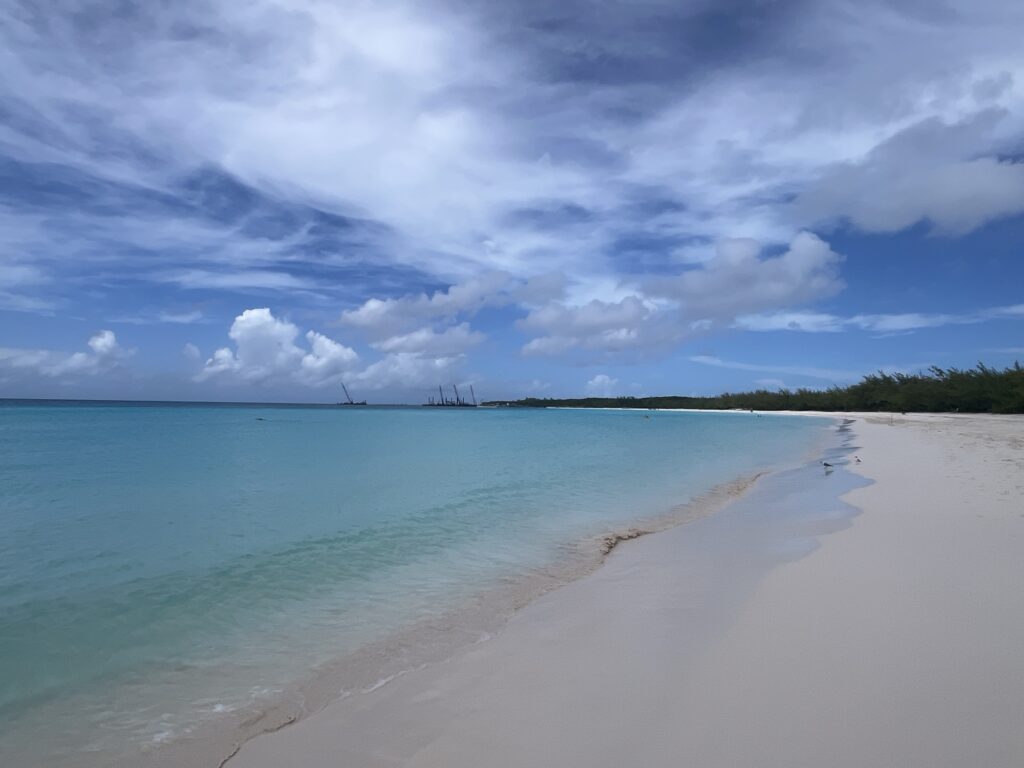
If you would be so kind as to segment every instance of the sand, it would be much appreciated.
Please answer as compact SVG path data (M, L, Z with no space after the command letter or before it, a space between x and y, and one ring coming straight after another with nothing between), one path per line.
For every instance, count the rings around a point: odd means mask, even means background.
M862 514L834 525L820 524L791 539L802 547L764 554L764 538L745 551L735 530L784 510L763 509L761 518L727 510L703 521L619 544L599 571L530 603L497 635L445 663L413 671L370 692L354 694L286 728L248 741L228 763L230 768L329 767L671 766L793 768L800 766L982 766L996 768L1024 765L1024 419L1017 417L905 416L852 415L857 453L864 461L849 468L874 482L845 496Z

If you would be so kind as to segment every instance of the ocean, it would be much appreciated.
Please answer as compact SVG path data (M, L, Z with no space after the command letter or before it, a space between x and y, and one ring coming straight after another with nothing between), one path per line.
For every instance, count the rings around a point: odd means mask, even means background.
M0 402L0 752L7 766L155 765L181 754L216 755L234 741L317 708L327 701L385 684L392 676L485 638L531 596L578 575L598 561L602 536L632 527L662 525L693 513L693 503L713 489L767 470L800 465L831 438L831 422L801 417L642 411L299 407L224 405Z

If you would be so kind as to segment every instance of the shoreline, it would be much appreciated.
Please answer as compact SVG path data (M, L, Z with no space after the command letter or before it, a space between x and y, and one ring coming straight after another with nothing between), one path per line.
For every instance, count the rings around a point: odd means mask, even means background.
M959 492L934 465L967 464L973 470L993 461L988 442L984 454L956 457L963 441L996 440L1013 455L1000 459L1024 469L1024 420L1009 416L792 413L855 420L854 434L860 444L849 449L865 455L865 464L850 467L875 483L848 491L849 501L860 507L844 520L824 518L802 521L789 543L805 542L755 578L752 593L709 622L716 611L702 604L689 611L687 623L652 612L666 590L694 600L694 591L679 587L679 566L659 559L670 542L711 535L711 541L729 526L729 511L744 505L735 500L717 515L617 546L601 568L532 602L510 620L496 637L449 660L404 677L359 698L328 705L321 712L269 736L248 740L227 765L260 768L284 761L309 766L344 764L382 766L593 764L672 765L682 755L701 765L830 765L886 764L885 755L848 736L848 722L859 723L861 737L880 729L886 748L909 759L901 764L964 765L965 749L944 743L942 730L933 725L963 708L916 702L924 712L910 718L962 762L943 761L940 748L901 738L873 713L882 711L899 723L901 711L867 705L853 714L843 700L852 688L887 689L887 679L859 668L856 679L845 669L842 651L831 648L818 635L828 632L834 644L856 659L859 648L846 636L851 633L849 604L831 601L827 586L852 576L868 577L869 591L853 603L867 613L859 626L884 637L905 629L901 642L869 659L877 665L944 638L929 635L910 623L907 616L883 612L893 587L862 572L864 553L851 555L838 571L835 552L864 538L868 553L881 548L872 532L898 499L902 541L920 533L924 540L948 546L950 530L964 526L963 500L978 496L996 508L995 518L1021 543L1024 517L1006 512L1024 490L996 472L974 472ZM1008 729L1006 708L992 709L984 687L967 685L989 720L1003 729L968 723L986 738L958 738L993 759L973 762L997 767L1024 758L1024 743ZM991 612L977 618L958 647L991 641L1002 651L982 671L1020 661L1009 649L1024 643L1024 602L1010 599L1002 634L977 631L1001 623ZM914 496L919 484L901 478L898 467L911 463L917 474L933 475L926 492L933 507L943 507L947 529L919 531L922 521L932 522ZM652 666L639 653L646 635L665 635L686 648L654 644L661 662ZM943 607L943 598L928 584L910 580L934 613ZM1024 680L1002 691L1002 704L1024 706ZM1004 576L1021 576L1021 568L1005 558L989 564ZM901 690L935 687L912 675ZM981 545L990 550L998 541L980 535ZM635 618L634 632L622 626L626 616ZM920 555L930 572L940 563ZM890 577L902 578L898 556ZM804 687L793 691L786 683L798 678ZM957 602L960 613L972 613L971 605ZM974 566L978 551L962 554ZM836 749L848 748L847 757L836 758ZM776 738L772 729L781 729L788 740ZM921 617L932 630L935 616ZM935 458L933 465L922 464L922 456ZM926 753L932 762L913 762ZM802 614L780 622L779 615Z
M511 623L538 603L590 579L604 570L623 544L634 545L685 529L718 516L741 503L757 511L765 500L757 497L759 487L773 478L793 473L817 472L817 460L811 461L810 456L847 454L852 450L842 419L831 418L823 423L820 435L802 456L789 463L767 467L750 476L744 476L722 484L689 502L677 506L669 513L638 521L630 527L585 539L586 544L593 550L587 563L567 577L533 591L503 616L493 635L485 638L485 645L501 637ZM334 706L377 695L403 677L446 667L481 645L475 642L456 649L453 656L443 659L437 659L411 670L405 670L367 689L359 690L321 706L316 710L251 736L242 742L222 764L238 765L235 755L271 734L284 733L317 719ZM160 761L160 765L178 765L176 758L167 763Z
M407 674L446 664L502 633L509 622L539 599L585 579L601 569L619 545L686 526L721 512L747 495L762 479L805 465L809 457L834 448L841 442L840 419L828 418L806 452L786 462L771 464L721 483L662 513L640 517L621 527L596 531L564 547L562 557L500 586L494 586L477 593L467 604L411 625L329 663L317 666L277 697L274 705L239 710L226 736L222 727L157 745L132 759L130 764L156 768L205 764L210 757L220 755L217 765L234 764L233 757L250 742L310 720L334 704L373 693Z

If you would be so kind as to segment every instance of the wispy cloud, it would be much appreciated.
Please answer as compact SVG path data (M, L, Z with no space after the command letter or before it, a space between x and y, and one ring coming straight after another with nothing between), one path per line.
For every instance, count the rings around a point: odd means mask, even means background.
M1008 305L977 310L972 312L956 314L928 313L867 314L843 316L822 313L793 311L768 314L742 315L735 320L734 327L741 330L762 332L777 331L791 331L815 333L834 333L850 330L860 330L885 334L905 332L954 325L975 324L994 320L1024 317L1024 305Z
M730 10L752 22L723 29L714 4L641 4L594 12L573 2L560 9L524 1L485 7L445 2L240 4L219 0L103 16L90 12L36 14L28 2L10 2L0 40L6 53L3 91L8 118L0 131L0 150L46 191L5 196L24 225L8 236L61 271L62 255L107 264L131 261L134 278L164 280L166 271L139 269L138 252L191 261L179 284L290 290L307 279L284 268L291 261L331 263L345 270L368 262L414 269L451 283L484 268L526 277L556 268L572 281L622 277L620 257L660 268L697 244L743 236L774 245L789 242L799 229L842 218L870 231L892 231L926 219L944 231L961 232L1024 208L1024 167L1004 154L1020 138L1022 92L1013 74L1024 69L1017 36L1024 14L1014 3L960 2L922 24L915 11L880 2L859 3L855 13L841 0L805 6L752 3Z

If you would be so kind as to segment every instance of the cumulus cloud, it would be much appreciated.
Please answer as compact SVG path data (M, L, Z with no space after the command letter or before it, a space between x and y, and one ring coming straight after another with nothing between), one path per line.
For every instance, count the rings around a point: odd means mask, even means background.
M132 350L128 350L120 346L114 333L109 330L100 330L87 341L88 351L79 351L69 354L51 350L35 349L0 348L0 368L26 373L32 373L53 378L80 375L96 375L110 370L118 366L121 361L132 354Z
M247 309L236 317L229 331L229 336L235 345L234 349L227 347L217 349L196 378L200 381L216 378L231 377L250 382L262 382L275 379L287 379L310 386L321 386L340 381L342 377L359 359L354 350L314 331L305 333L306 348L298 344L299 328L292 323L275 317L269 308Z
M355 350L321 333L311 330L304 333L292 322L275 316L269 308L246 309L234 319L228 334L235 347L218 348L195 377L197 381L219 380L224 382L268 385L293 384L317 388L337 385L343 381L371 390L394 388L408 390L435 385L451 376L462 360L464 350L482 340L482 335L471 331L466 323L438 333L428 329L388 339L375 346L385 354L370 364L363 363Z

